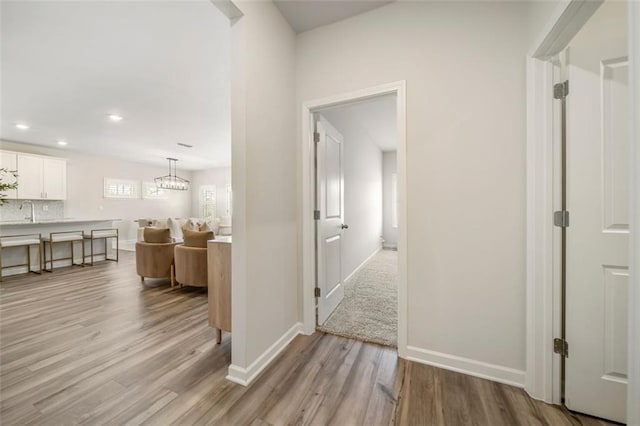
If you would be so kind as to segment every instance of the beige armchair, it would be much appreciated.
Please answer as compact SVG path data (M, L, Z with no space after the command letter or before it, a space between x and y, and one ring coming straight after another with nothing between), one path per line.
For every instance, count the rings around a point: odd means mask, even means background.
M203 287L208 287L207 250L207 240L213 239L213 232L209 231L202 232L184 230L184 244L175 246L175 281L182 286L186 285L190 286Z
M144 234L145 242L136 242L136 267L137 273L143 282L145 277L150 278L170 278L173 287L174 281L174 275L173 271L174 263L174 248L177 243L170 242L169 229L163 229L145 228Z
M186 285L200 287L208 287L207 257L207 248L189 247L182 245L175 245L175 279L178 284L182 286Z

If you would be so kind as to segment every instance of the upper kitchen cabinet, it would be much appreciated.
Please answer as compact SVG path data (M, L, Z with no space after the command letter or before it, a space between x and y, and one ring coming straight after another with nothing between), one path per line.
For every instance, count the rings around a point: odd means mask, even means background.
M9 172L17 170L17 154L12 152L8 152L0 151L0 168L7 170ZM16 178L10 173L4 173L2 176L2 182L10 184L16 182ZM17 192L14 188L13 190L3 191L4 199L17 199Z
M17 199L35 199L66 200L66 160L59 158L17 154L18 185L17 194Z

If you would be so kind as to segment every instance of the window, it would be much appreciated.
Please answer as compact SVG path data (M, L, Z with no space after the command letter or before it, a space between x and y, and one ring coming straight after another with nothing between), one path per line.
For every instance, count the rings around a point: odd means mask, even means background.
M139 198L139 182L134 180L130 180L111 178L104 178L104 198Z
M226 191L226 203L227 201L225 215L227 217L231 217L232 215L232 204L233 200L232 193L232 188L231 184L227 184Z
M158 199L165 200L169 198L168 190L160 188L153 182L143 182L143 186L142 197L145 199Z
M204 185L200 187L200 207L201 217L208 219L214 218L217 216L216 207L216 185Z
M392 173L391 176L391 224L393 228L398 228L398 207L397 184L397 173Z

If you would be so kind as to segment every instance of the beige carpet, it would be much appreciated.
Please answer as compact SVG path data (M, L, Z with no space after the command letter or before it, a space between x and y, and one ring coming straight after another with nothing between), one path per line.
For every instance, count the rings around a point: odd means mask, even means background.
M382 250L373 257L370 261L345 283L345 295L343 300L324 324L317 328L321 331L328 333L397 348L397 251L387 250Z

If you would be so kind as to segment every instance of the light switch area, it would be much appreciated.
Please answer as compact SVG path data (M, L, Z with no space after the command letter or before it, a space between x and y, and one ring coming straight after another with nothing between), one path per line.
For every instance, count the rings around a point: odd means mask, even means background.
M45 212L49 211L49 206L47 204L43 204L42 206L42 210Z

